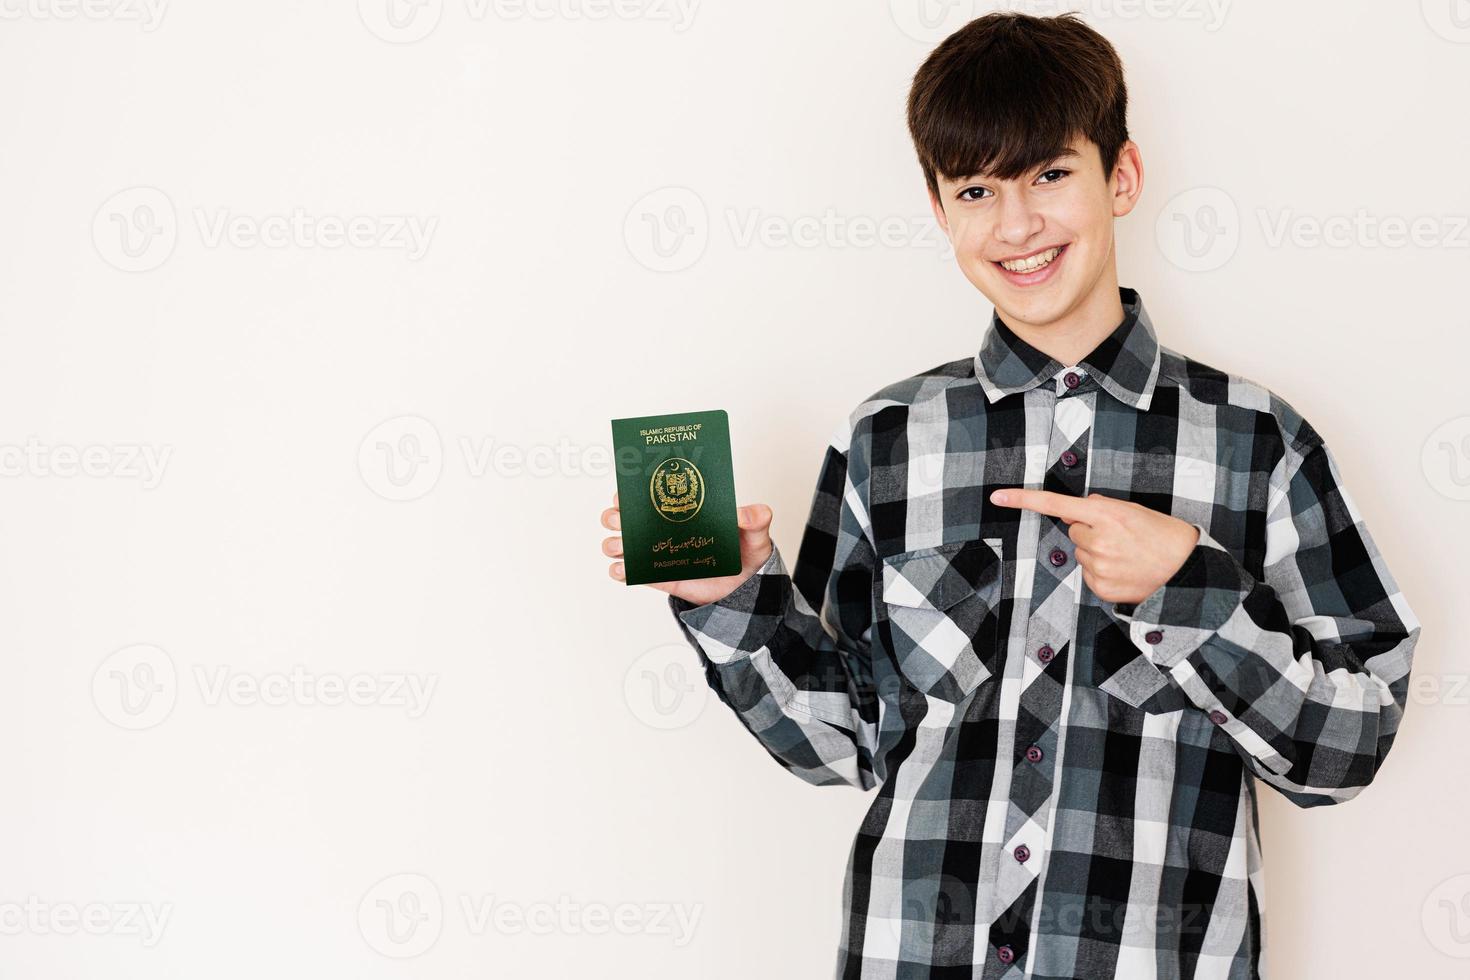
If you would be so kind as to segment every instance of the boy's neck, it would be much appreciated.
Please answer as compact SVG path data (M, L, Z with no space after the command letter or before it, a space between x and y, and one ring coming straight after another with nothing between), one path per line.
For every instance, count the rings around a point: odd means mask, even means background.
M1066 366L1076 365L1089 354L1122 323L1125 313L1120 297L1116 275L1102 277L1095 288L1076 306L1062 317L1042 324L1032 324L1017 320L1002 312L1000 317L1022 340Z

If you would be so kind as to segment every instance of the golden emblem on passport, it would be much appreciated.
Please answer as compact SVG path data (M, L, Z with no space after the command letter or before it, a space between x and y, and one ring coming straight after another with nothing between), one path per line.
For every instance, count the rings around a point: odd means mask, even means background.
M665 519L675 523L689 520L697 514L704 501L704 484L698 469L686 459L676 457L663 461L654 471L650 484L650 495L656 511Z

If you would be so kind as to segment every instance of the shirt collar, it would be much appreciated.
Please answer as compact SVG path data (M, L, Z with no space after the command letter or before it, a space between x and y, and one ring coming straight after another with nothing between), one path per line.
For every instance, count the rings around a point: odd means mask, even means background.
M1120 286L1119 293L1124 309L1123 321L1074 367L1081 368L1077 373L1094 378L1102 388L1123 402L1142 411L1148 410L1160 368L1160 345L1141 298L1136 290ZM997 310L993 315L979 351L974 359L976 376L991 404L1007 395L1027 390L1054 379L1059 393L1065 390L1061 379L1069 368L1025 341L1002 321Z

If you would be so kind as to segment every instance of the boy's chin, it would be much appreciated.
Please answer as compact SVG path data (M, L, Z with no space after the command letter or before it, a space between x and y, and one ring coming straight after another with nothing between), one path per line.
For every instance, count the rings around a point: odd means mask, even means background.
M1068 305L1064 298L1068 295L1065 277L1059 277L1034 287L1018 287L986 275L973 276L969 279L996 309L1003 319L1034 324L1045 323L1059 315Z

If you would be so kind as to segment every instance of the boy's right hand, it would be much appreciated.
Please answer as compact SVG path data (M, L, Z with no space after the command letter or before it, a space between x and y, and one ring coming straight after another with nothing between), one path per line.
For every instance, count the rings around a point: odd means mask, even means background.
M769 530L773 517L772 509L764 504L753 504L737 508L742 570L736 575L654 583L647 583L648 587L671 594L700 605L719 600L733 591L765 563L773 550ZM613 506L602 511L601 522L604 527L615 531L620 530L620 513L616 491ZM618 557L623 555L621 535L603 539L602 550L605 556ZM623 561L614 561L609 568L609 576L621 582L625 575Z

